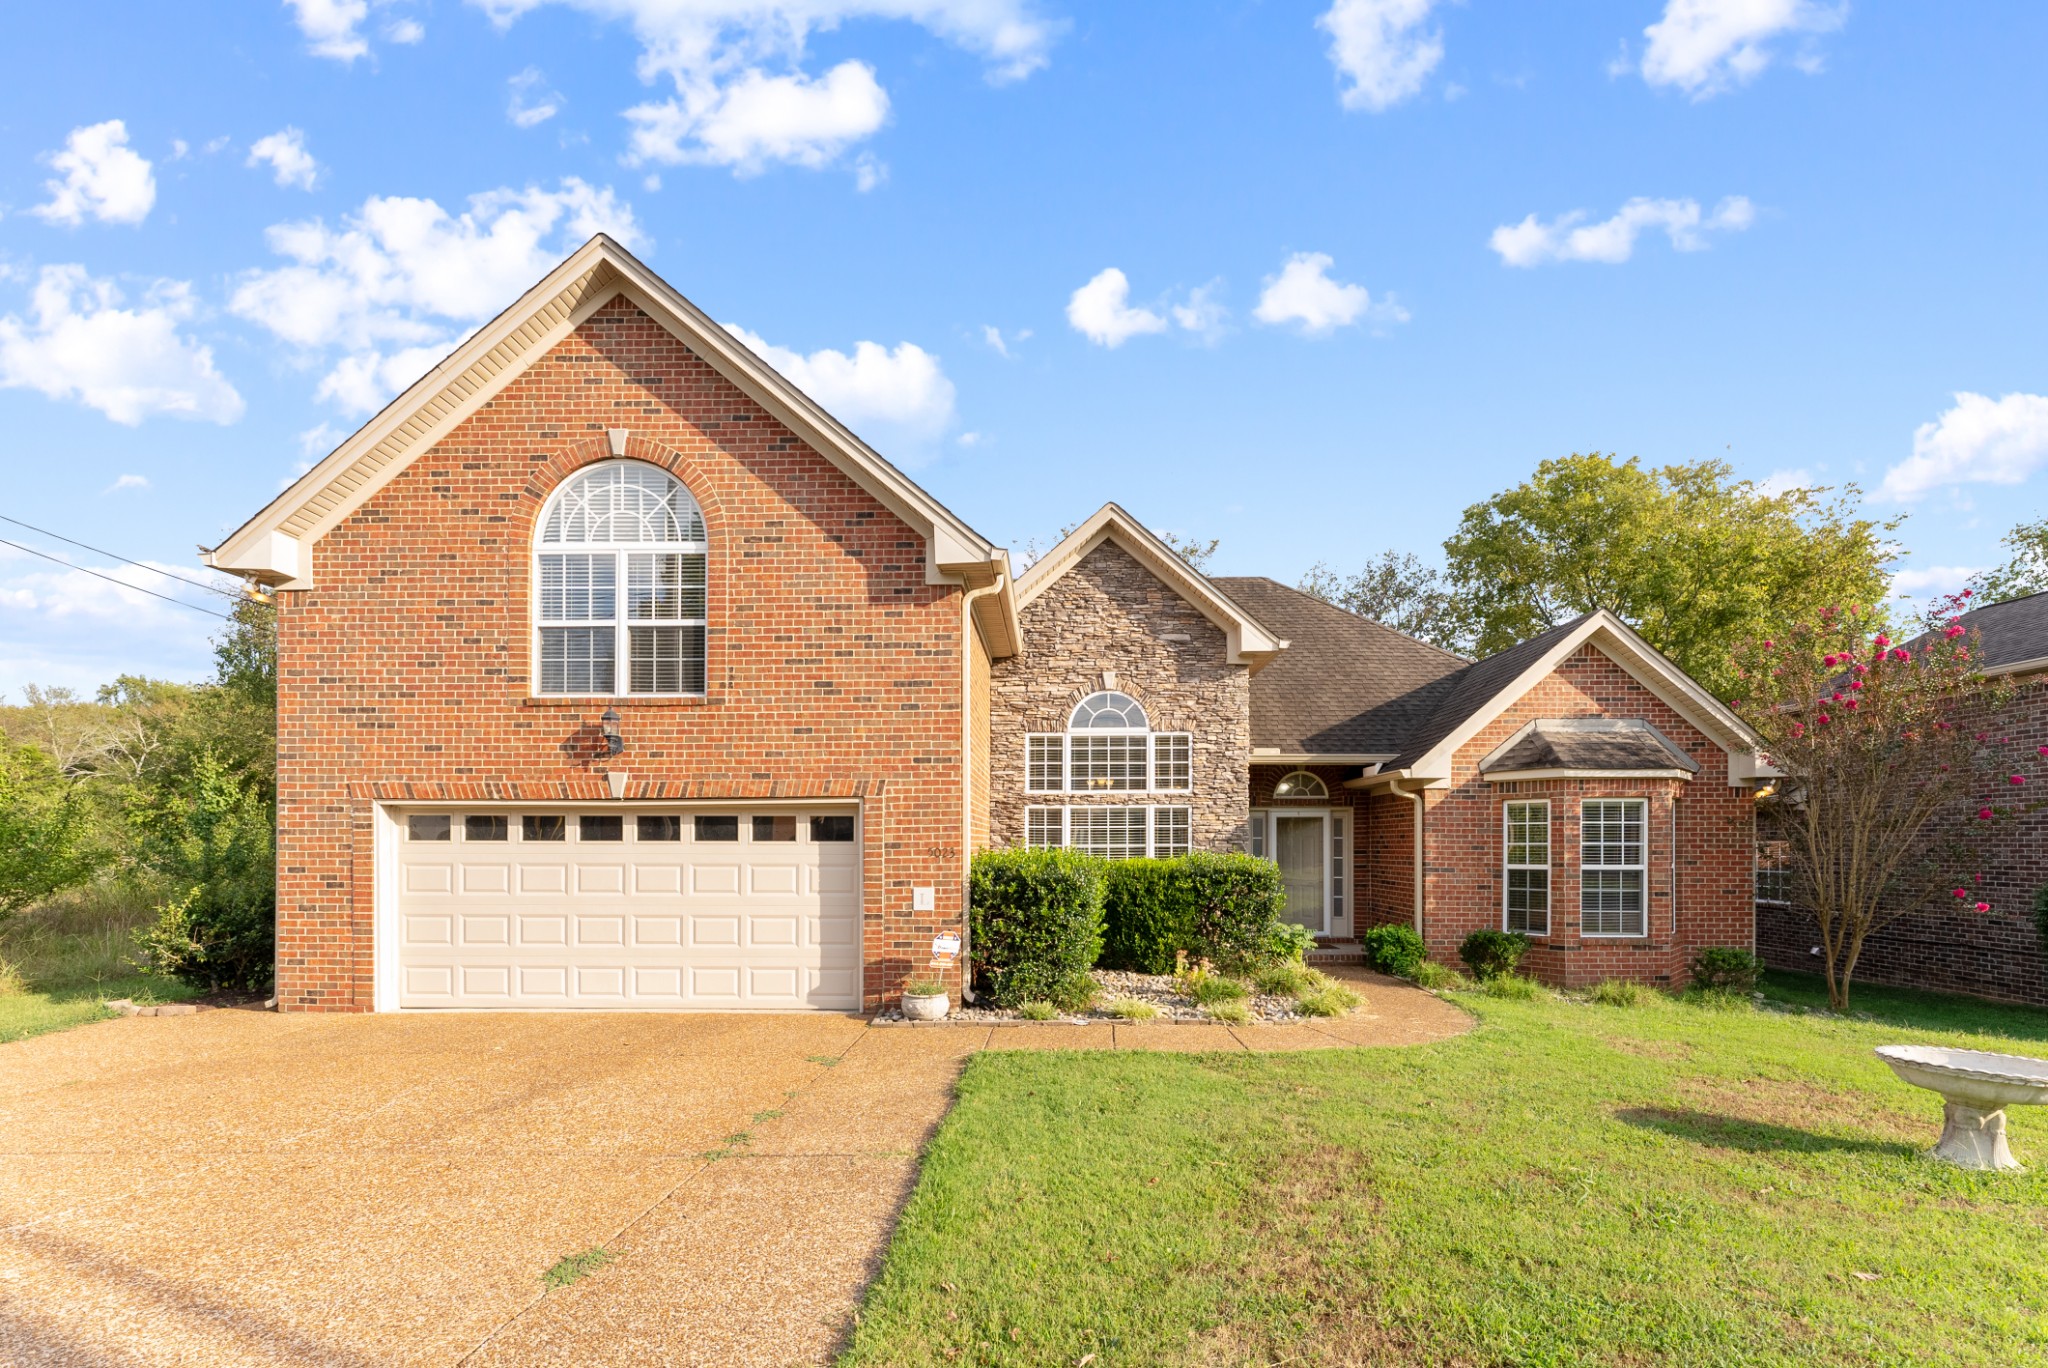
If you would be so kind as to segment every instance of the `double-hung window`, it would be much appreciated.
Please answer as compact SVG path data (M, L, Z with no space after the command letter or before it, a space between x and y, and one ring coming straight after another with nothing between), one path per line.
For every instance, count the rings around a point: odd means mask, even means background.
M1026 808L1026 845L1033 847L1072 848L1109 859L1166 858L1190 852L1191 809L1185 806L1112 805L1034 806Z
M1645 803L1641 800L1590 800L1583 804L1581 814L1581 933L1588 936L1641 936L1646 934Z
M1550 861L1549 802L1545 801L1508 802L1504 807L1504 930L1536 936L1548 936L1550 904Z
M544 510L535 546L535 666L540 695L701 695L706 689L707 541L700 509L683 485L658 467L618 459L593 466L566 482Z

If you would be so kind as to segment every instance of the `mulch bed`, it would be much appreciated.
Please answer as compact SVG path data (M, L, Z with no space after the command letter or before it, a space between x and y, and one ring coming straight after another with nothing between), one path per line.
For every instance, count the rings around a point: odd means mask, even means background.
M1182 994L1173 976L1101 970L1093 970L1090 975L1100 988L1095 1005L1083 1012L1062 1014L1051 1020L1066 1023L1095 1023L1128 1020L1104 1010L1113 1001L1135 999L1153 1006L1158 1014L1150 1020L1163 1023L1212 1024L1218 1021L1204 1007ZM1253 1022L1268 1023L1299 1022L1306 1019L1292 997L1254 993L1236 1001L1247 1009ZM1018 1011L984 1004L957 1003L945 1019L950 1022L983 1024L1027 1022ZM892 1006L873 1018L879 1023L904 1021L901 1010Z

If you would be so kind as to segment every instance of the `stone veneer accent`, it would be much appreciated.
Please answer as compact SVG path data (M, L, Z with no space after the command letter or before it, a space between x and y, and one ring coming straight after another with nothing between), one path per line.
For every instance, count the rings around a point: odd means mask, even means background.
M1191 807L1191 847L1221 852L1244 849L1247 836L1250 737L1249 668L1228 663L1226 634L1121 547L1105 540L1020 611L1025 652L993 666L991 685L991 838L996 845L1019 845L1024 839L1024 809L1031 805L1153 804ZM1117 688L1142 702L1156 731L1184 731L1192 734L1193 773L1190 793L1026 794L1026 735L1036 732L1062 732L1077 701L1101 688L1104 671L1114 671ZM1167 641L1168 635L1184 635L1186 642Z

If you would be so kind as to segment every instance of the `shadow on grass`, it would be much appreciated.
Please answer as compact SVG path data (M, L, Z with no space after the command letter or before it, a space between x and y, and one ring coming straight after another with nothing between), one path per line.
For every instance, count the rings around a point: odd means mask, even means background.
M1683 1140L1753 1153L1801 1153L1840 1152L1910 1156L1919 1152L1914 1145L1902 1142L1828 1135L1721 1114L1686 1109L1628 1108L1614 1113L1624 1123L1661 1132Z
M2048 1009L1989 1001L1964 995L1859 983L1851 983L1849 1016L1904 1028L2002 1037L2019 1040L2048 1041ZM1824 980L1818 975L1773 970L1766 973L1759 985L1768 1001L1823 1011L1829 1009Z

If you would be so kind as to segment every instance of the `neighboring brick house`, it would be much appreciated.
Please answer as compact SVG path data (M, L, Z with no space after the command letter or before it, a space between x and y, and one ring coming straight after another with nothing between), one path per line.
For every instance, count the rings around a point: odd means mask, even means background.
M596 237L214 550L208 563L275 589L279 642L278 1001L287 1011L483 1008L874 1010L964 928L967 860L989 844L1066 843L1117 855L1249 848L1281 862L1295 918L1337 942L1376 921L1417 919L1440 958L1472 927L1510 922L1542 933L1538 971L1563 982L1616 973L1671 980L1692 945L1749 942L1750 747L1736 722L1611 617L1589 618L1474 665L1265 580L1206 580L1112 504L1014 581L1007 552L977 534L611 240ZM1580 802L1591 799L1615 863L1587 902L1619 938L1595 939L1580 925ZM1523 867L1504 869L1509 821Z
M1947 908L1903 918L1875 932L1865 943L1854 972L1856 981L1967 993L1998 1000L2048 1005L2048 962L2033 915L2034 899L2048 883L2048 810L2021 811L2014 822L2001 829L1975 892L1993 910L1981 916ZM2012 682L2015 697L1996 728L2027 756L2048 742L2048 592L1975 609L1958 620L1975 635L1976 661L1985 674ZM1759 849L1757 929L1760 954L1775 967L1818 973L1818 928L1811 916L1793 906L1787 881L1773 866L1782 860L1782 848L1766 839ZM2007 786L1992 774L1980 799L2003 804L2012 801Z

